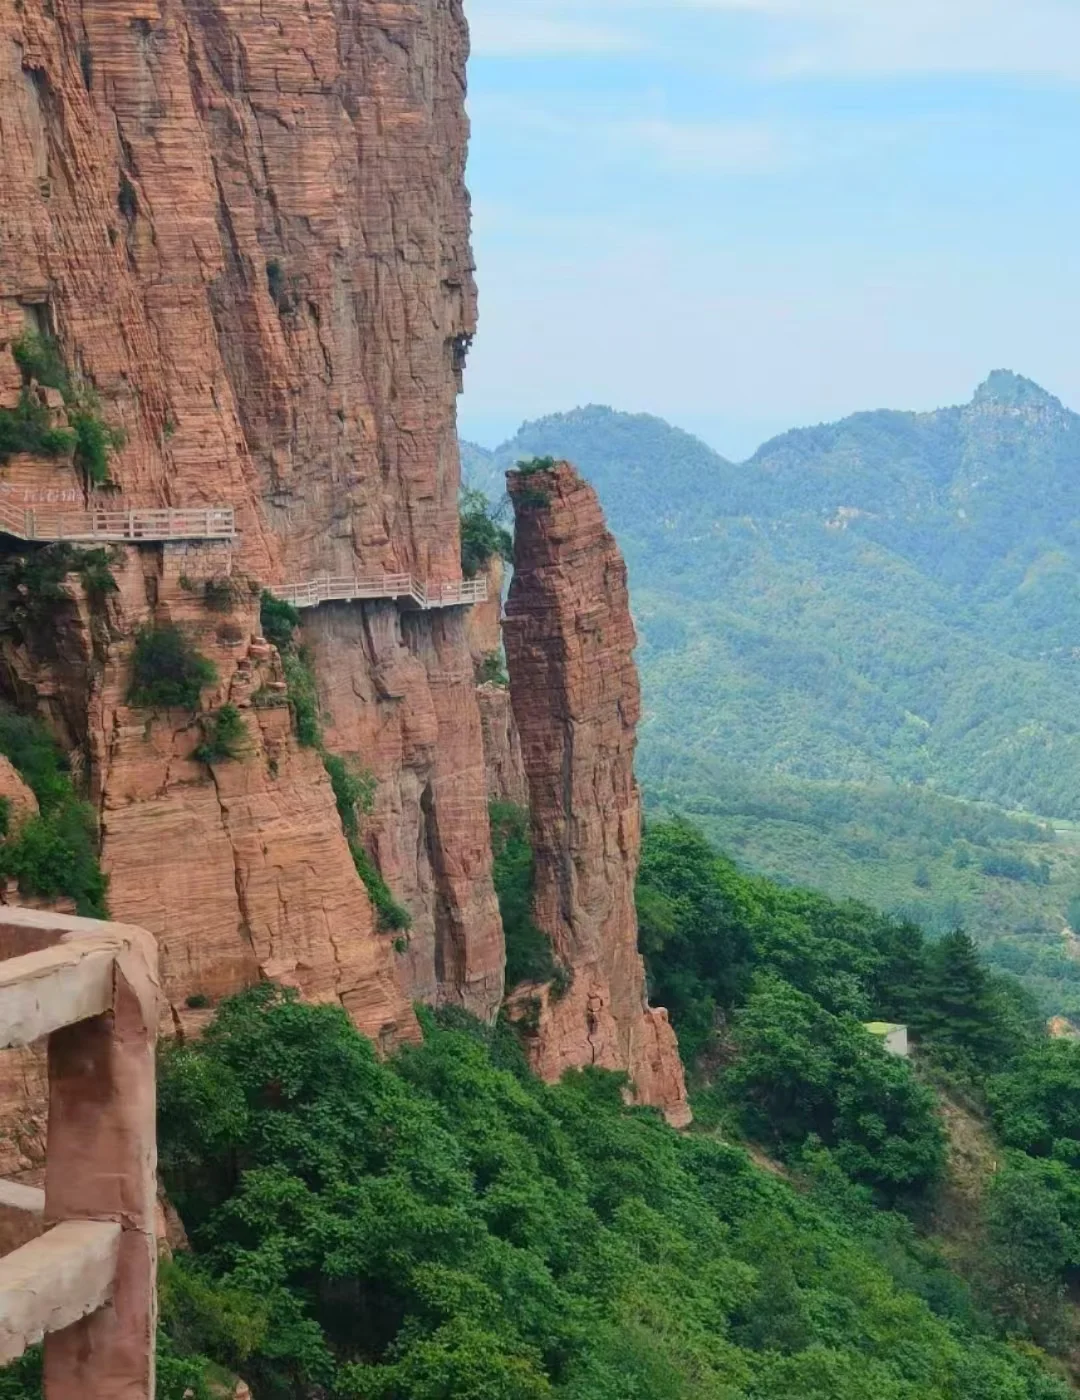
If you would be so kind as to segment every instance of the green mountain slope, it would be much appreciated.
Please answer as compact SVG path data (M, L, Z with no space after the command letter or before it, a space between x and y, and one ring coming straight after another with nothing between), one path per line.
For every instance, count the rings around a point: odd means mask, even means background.
M1080 679L1080 418L1028 380L1003 371L993 374L967 405L922 414L881 411L785 434L738 466L658 419L593 406L530 423L494 454L470 447L467 471L489 492L498 492L501 472L522 455L569 456L597 487L630 566L646 704L640 767L648 790L663 780L667 798L677 807L696 766L700 777L689 785L700 798L702 764L731 765L766 782L847 783L891 801L881 784L918 785L940 793L1052 818L1080 819L1080 721L1075 700ZM1069 896L1080 888L1080 870L1071 844L1054 852L1053 895L1002 901L999 882L929 892L911 884L912 871L941 852L897 851L891 837L879 879L864 871L859 892L888 908L914 899L939 920L954 899L985 936L1034 922L1056 959ZM757 827L739 858L785 877L804 879L820 868L820 884L838 894L852 889L851 871L832 869L835 844L827 833L792 859ZM862 824L888 824L884 809ZM709 827L725 841L732 829Z

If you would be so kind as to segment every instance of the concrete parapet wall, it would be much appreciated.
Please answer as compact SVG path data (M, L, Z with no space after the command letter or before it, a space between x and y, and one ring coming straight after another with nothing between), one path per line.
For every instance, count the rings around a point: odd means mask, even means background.
M48 1036L49 1112L44 1195L0 1182L0 1224L23 1213L35 1233L39 1206L47 1233L0 1258L0 1360L11 1360L45 1337L45 1400L151 1400L154 1394L156 1142L154 1049L159 1013L156 942L140 928L6 907L0 913L0 1046L24 1045Z

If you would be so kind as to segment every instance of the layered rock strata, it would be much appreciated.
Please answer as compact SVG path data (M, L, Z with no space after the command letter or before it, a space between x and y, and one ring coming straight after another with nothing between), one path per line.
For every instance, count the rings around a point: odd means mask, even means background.
M613 537L607 530L597 496L567 462L549 469L508 474L516 518L515 560L504 629L514 711L529 788L536 867L535 918L569 977L569 988L527 988L517 1003L531 1002L536 1024L530 1043L534 1065L545 1078L555 1079L568 1068L592 1065L628 1072L636 1101L662 1108L672 1123L685 1125L690 1116L677 1044L665 1011L648 1007L643 963L638 950L634 889L640 854L641 811L633 769L640 698L625 566Z
M50 638L0 637L0 695L45 717L84 774L100 815L112 913L159 934L164 985L175 1024L198 1021L187 1001L212 1001L262 975L292 981L308 996L339 999L365 1031L386 1042L416 1034L412 1000L453 1001L490 1016L501 994L502 937L491 883L479 714L461 614L400 615L393 605L351 605L306 617L326 709L327 739L380 779L366 840L416 925L407 954L376 929L369 898L355 872L319 756L292 739L287 710L262 703L282 682L276 659L258 638L258 586L331 574L402 569L432 584L458 576L456 392L476 317L464 168L467 34L460 0L319 0L222 5L163 0L149 8L107 0L22 0L0 6L0 165L0 405L16 403L22 378L9 349L25 329L53 334L73 378L97 397L103 418L124 431L107 505L233 505L241 532L236 544L125 548L114 568L121 591L95 619L83 601L64 610ZM199 727L190 716L150 715L125 704L133 636L149 618L179 621L219 670L203 706L238 705L250 740L245 762L207 767L192 760ZM0 471L0 486L22 499L85 495L69 464L18 457ZM210 613L198 597L204 580L232 578L237 594L224 614Z

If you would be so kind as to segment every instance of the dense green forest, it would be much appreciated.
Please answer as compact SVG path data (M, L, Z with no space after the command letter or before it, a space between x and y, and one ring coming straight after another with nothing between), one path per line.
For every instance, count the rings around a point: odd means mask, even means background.
M686 821L649 823L638 889L641 936L654 996L669 1005L692 1082L698 1124L680 1135L649 1110L627 1108L619 1076L588 1071L546 1087L530 1073L512 1025L484 1026L458 1011L421 1012L425 1040L382 1061L339 1008L304 1004L269 983L222 1004L203 1039L162 1047L159 1098L161 1171L192 1245L163 1265L160 1400L213 1400L242 1374L257 1400L934 1400L1066 1400L1077 1323L1069 1292L1080 1264L1080 1045L1047 1040L1034 1007L1014 979L989 972L964 933L929 941L915 924L741 872ZM993 1135L993 1159L966 1200L962 1235L947 1224L954 1163L942 1105L962 1101ZM527 913L532 874L524 829L499 808L499 892L513 940L533 938ZM904 1019L917 1035L914 1062L892 1057L862 1023L871 1017ZM0 1400L31 1400L39 1395L38 1356L0 1374Z
M1071 943L1063 936L1070 903L1080 891L1078 845L1067 823L1080 817L1080 727L1075 704L1080 655L1080 418L1026 379L998 372L963 406L925 414L877 411L777 438L740 466L658 419L592 407L532 422L493 454L467 444L464 461L470 481L498 499L503 470L522 455L566 455L596 485L630 569L645 701L640 770L646 793L665 810L691 810L746 867L866 898L884 909L920 912L937 929L957 914L1057 1010L1073 1009ZM984 872L985 849L959 870L935 794L1053 819L1052 842L1002 830L1000 857L1051 865L1049 884ZM923 817L898 833L896 815L912 788L926 792ZM846 807L832 834L804 813ZM740 807L723 786L734 771Z

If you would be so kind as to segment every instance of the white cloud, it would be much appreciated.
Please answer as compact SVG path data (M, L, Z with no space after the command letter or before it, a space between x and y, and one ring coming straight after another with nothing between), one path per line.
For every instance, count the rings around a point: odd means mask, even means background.
M640 43L630 30L601 22L583 22L564 12L559 4L550 4L545 0L535 0L531 10L527 7L509 9L497 3L473 5L469 11L473 53L478 57L493 58L538 57L563 57L575 54L611 54L635 49Z
M718 41L714 31L706 35L692 15L759 17L766 72L774 76L850 76L950 72L1080 80L1080 9L1075 0L583 0L483 0L476 0L470 11L479 53L486 56L597 54L637 50L656 45L683 50Z
M718 175L762 175L792 165L797 154L805 155L815 143L812 131L789 124L749 120L679 120L597 111L582 103L565 100L556 105L498 95L485 95L472 98L469 108L475 121L502 133L536 137L547 143L569 142L579 152L594 160L652 168L673 174Z

